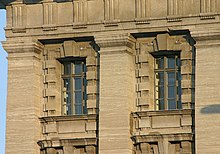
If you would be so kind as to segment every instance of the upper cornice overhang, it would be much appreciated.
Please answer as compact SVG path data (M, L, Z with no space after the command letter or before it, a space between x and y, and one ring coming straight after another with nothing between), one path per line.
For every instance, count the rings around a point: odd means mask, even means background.
M25 4L32 4L42 2L45 0L0 0L0 9L5 9L6 7L7 6L11 4L13 2L17 2L15 1L20 2L21 2ZM69 2L74 0L51 0L49 1L58 2Z
M16 0L0 0L0 9L5 9L7 5L8 5L12 2Z

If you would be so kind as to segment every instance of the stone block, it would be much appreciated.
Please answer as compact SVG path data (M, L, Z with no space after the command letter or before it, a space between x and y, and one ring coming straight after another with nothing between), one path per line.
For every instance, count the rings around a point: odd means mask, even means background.
M97 79L97 75L95 71L90 71L86 72L86 79L88 80L92 80Z
M85 125L85 121L83 120L79 120L81 121L64 121L58 122L58 133L74 133L85 132L85 127L86 129Z
M97 108L97 105L96 107L97 103L96 99L94 100L87 100L87 108Z
M184 65L186 66L181 66L181 74L192 74L192 66L188 65Z
M191 102L192 100L192 96L189 92L189 94L184 94L180 97L182 97L181 100L182 98L182 102Z
M96 121L88 121L86 124L86 131L96 130Z
M86 146L86 153L91 154L95 154L96 152L96 147L94 146Z
M49 111L53 111L57 110L60 106L58 105L61 105L56 102L56 98L50 99L52 98L48 98L48 102L46 102L45 107L46 105L46 110Z
M97 93L97 88L94 84L93 86L87 86L87 94L93 94Z
M138 84L137 85L137 91L149 90L150 89L149 82L142 82Z
M67 56L79 57L80 56L80 52L78 48L77 43L74 41L65 41L63 45L64 45L64 50L65 56L66 56L69 57Z
M181 80L181 87L184 88L191 88L192 86L192 81L190 80Z
M192 58L192 51L181 51L181 59L184 60L191 60Z
M154 44L156 48L154 49L161 50L167 50L167 40L169 35L167 34L159 34L161 35L157 35L156 42L155 40Z
M192 119L191 115L183 115L181 118L181 126L192 126Z
M46 129L46 133L56 133L57 132L57 128L56 123L47 123L49 124L45 124Z
M149 76L150 74L148 69L144 68L140 69L138 71L138 76Z
M139 120L139 128L150 128L151 126L151 118L149 117L141 117Z
M172 115L174 116L153 116L152 119L152 128L167 128L171 127L169 128L173 127L175 128L176 127L180 127L180 116Z
M46 68L56 68L57 62L57 60L46 60L45 62Z
M87 57L86 60L86 65L88 66L92 66L90 65L94 66L97 65L97 62L95 57Z
M142 97L137 99L138 102L137 102L139 106L144 105L149 105L149 99L150 101L149 97Z
M149 58L149 54L142 54L138 55L138 62L142 63L143 62L148 62Z
M45 95L46 97L51 96L56 96L57 92L56 89L52 88L48 88L46 89L45 90Z
M49 83L54 82L52 83L56 82L57 79L55 74L47 74L45 77L45 82Z

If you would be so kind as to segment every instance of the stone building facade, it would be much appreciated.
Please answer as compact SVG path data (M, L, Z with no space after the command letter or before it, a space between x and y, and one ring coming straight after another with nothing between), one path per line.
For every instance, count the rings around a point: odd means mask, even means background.
M0 0L0 7L7 10L7 24L5 31L7 39L3 44L4 48L8 53L8 86L7 107L6 154L124 154L215 154L220 152L220 98L219 94L220 84L219 76L220 56L220 0L5 0Z

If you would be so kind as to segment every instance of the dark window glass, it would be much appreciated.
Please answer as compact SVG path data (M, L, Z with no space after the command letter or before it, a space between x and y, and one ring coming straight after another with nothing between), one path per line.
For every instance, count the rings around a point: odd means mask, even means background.
M87 112L86 101L87 97L86 90L86 82L87 84L86 75L86 66L84 62L85 61L69 61L71 62L66 62L63 64L64 66L63 82L64 90L63 98L64 102L64 106L63 110L64 114L70 115L73 114L86 114Z
M168 109L176 109L176 104L177 104L175 99L171 99L169 100L168 101Z
M82 62L77 61L76 63L75 61L75 75L81 75L83 72L83 66Z
M169 85L171 86L172 84L172 86L175 85L175 72L167 72L168 78L167 76L168 84Z
M64 74L67 75L71 74L71 63L65 63L64 66Z
M164 106L164 100L159 100L159 110L164 110L165 109Z
M167 60L167 68L175 68L175 57L168 57Z
M162 56L161 58L157 58L156 61L156 68L154 69L163 69L164 67L164 58Z
M181 78L180 67L181 63L179 55L162 55L164 56L156 57L155 60L155 87L155 95L156 105L156 109L162 110L171 109L180 109L182 108L181 101L181 93L182 95L181 86Z

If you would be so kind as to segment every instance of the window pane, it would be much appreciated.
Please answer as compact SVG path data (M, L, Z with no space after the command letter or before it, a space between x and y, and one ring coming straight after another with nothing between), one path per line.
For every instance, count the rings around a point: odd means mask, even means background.
M162 72L158 72L160 73L156 73L156 85L161 86L165 85L164 84L164 73Z
M82 62L75 62L75 74L78 75L76 74L81 75L83 71L83 67Z
M168 68L175 68L175 58L173 57L168 57L167 60L167 64Z
M168 85L171 85L169 86L174 85L175 85L175 81L176 83L175 78L175 73L173 72L169 72L167 73L168 75Z
M168 100L168 109L176 109L176 100L174 99L170 100Z
M67 115L68 115L72 114L71 107L71 101L72 103L71 95L71 91L70 87L71 83L71 81L69 78L67 79L62 80L64 81L64 88L65 92L64 97L64 101L66 104L66 111Z
M72 114L71 107L71 103L72 105L71 101L72 103L71 96L71 92L69 91L67 92L66 93L66 109L67 115L68 115Z
M68 78L69 79L64 79L64 86L66 89L66 91L70 90L70 79Z
M164 110L164 100L159 100L159 110Z
M71 63L65 63L64 66L64 74L67 75L71 74Z
M157 58L156 60L155 69L163 69L164 67L164 57L160 58Z
M175 87L176 86L168 86L168 98L176 98Z
M82 86L83 82L81 81L83 81L81 77L76 77L74 78L75 82L75 86L74 89L77 90L82 90Z
M80 115L78 114L83 114L82 109L82 104L75 104L75 114Z
M182 105L181 101L178 101L177 104L178 109L182 109Z
M75 105L75 114L82 114L82 103L83 99L82 96L83 98L82 91L83 90L82 87L83 89L82 84L82 78L79 77L77 78L78 77L74 78L75 82L75 89L74 87L75 91L75 103L74 101Z
M160 86L156 88L156 98L160 99L164 98L164 87L162 86Z
M176 60L176 66L179 67L181 66L181 61L179 57L177 57Z

